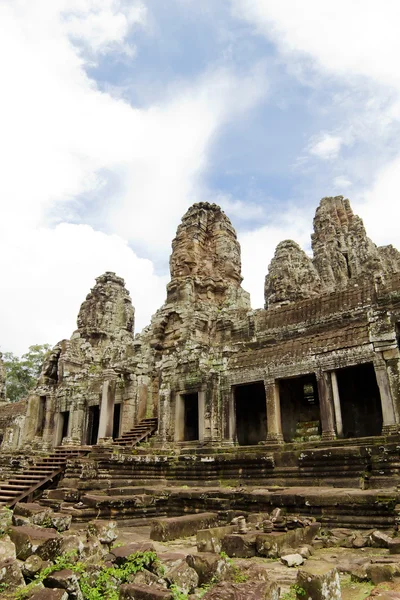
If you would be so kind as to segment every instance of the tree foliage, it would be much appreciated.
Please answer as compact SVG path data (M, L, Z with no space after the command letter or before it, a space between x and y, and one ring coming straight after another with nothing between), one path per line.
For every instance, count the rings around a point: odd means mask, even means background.
M3 358L6 374L6 396L8 400L15 402L23 398L28 395L30 391L34 386L39 375L44 361L51 349L49 344L37 345L30 346L27 353L23 354L20 358L11 352L4 352Z

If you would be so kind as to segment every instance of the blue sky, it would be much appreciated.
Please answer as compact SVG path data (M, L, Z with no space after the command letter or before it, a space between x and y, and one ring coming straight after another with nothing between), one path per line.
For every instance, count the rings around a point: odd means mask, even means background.
M220 203L237 229L242 248L244 286L251 294L253 308L262 307L264 277L278 241L292 237L308 251L314 212L322 196L341 194L350 198L375 243L400 245L398 190L400 186L400 76L398 71L400 10L397 0L360 0L331 2L278 0L59 0L0 0L0 68L5 90L0 98L0 157L3 175L0 179L0 245L1 281L0 350L21 353L32 343L55 343L73 333L78 308L98 275L109 269L124 277L136 309L136 331L140 331L165 298L170 245L182 215L191 203L203 200Z

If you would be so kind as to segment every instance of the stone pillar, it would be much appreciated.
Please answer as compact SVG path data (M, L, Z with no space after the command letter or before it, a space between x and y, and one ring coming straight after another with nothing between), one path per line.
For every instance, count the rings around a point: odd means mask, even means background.
M338 385L336 373L335 371L331 371L331 382L333 398L334 407L336 424L336 431L339 438L343 438L343 427L341 410L339 390Z
M264 382L266 397L267 428L267 442L279 443L283 443L283 439L281 419L280 399L279 394L279 384L274 380L265 380Z
M100 417L98 437L98 443L102 439L102 443L112 442L114 406L115 402L116 378L115 373L111 370L107 370L104 374L104 378L100 410Z
M158 416L159 420L158 425L158 435L161 445L166 444L169 440L169 432L172 427L172 434L174 434L175 429L175 423L170 423L171 415L171 392L169 387L165 386L166 387L160 387L159 396L159 403Z
M181 393L175 393L175 433L174 437L176 442L183 441L184 437L184 399Z
M383 352L383 358L385 361L386 368L389 384L395 417L395 421L399 427L400 421L400 353L398 348L392 348L394 349L387 350Z
M198 424L199 438L199 442L203 442L205 441L210 442L211 440L210 432L211 426L210 421L211 421L210 417L209 406L207 412L207 420L206 417L206 391L198 391L198 418L199 420ZM208 435L206 438L206 422L208 425L207 429ZM210 398L207 399L210 400Z
M83 400L84 399L80 398L76 401L74 409L70 414L69 424L68 431L68 438L70 438L73 445L82 445L84 418L85 420L85 405Z
M395 415L391 393L386 365L384 362L374 363L375 372L380 394L381 402L383 423L382 428L382 434L397 433L397 428Z
M44 407L45 413L45 421L43 430L42 435L42 446L43 450L51 450L53 446L55 423L55 400L53 394L48 394L44 397L46 398Z
M336 439L335 426L333 394L329 372L326 371L316 372L319 399L321 420L322 436L322 440L331 440Z

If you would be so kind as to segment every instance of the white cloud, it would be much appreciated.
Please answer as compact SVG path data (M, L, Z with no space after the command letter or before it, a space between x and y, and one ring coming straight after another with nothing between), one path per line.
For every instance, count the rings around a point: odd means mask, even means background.
M0 162L2 173L0 184L0 254L3 264L1 289L0 340L2 349L24 351L28 344L69 336L80 304L97 276L107 269L124 276L136 307L138 328L148 321L149 315L162 301L165 280L154 275L151 264L138 258L123 240L107 234L115 233L147 250L147 256L167 258L175 228L186 207L197 199L199 179L208 162L208 150L220 126L253 107L266 92L263 66L243 75L222 69L208 71L197 79L170 86L157 104L139 110L117 95L100 91L85 69L106 54L132 53L131 27L147 27L145 3L117 0L12 0L1 2L0 73L3 85L0 97ZM65 220L79 221L89 208L102 232L70 225L53 226Z
M311 144L309 149L309 153L323 160L330 160L334 159L338 156L343 143L343 141L341 137L325 133L320 136L318 140L314 140Z
M371 78L383 85L400 87L400 76L397 57L400 53L400 38L398 34L398 28L400 20L400 6L397 0L386 0L382 2L375 0L337 0L333 2L322 2L318 0L267 0L231 0L237 15L253 23L260 32L272 38L285 54L301 53L312 58L318 68L342 77L359 76Z
M352 186L352 182L345 176L338 176L334 178L334 186L336 190L344 190Z
M352 205L364 220L370 237L379 244L392 243L400 247L400 237L397 224L400 220L400 203L397 198L400 187L400 149L398 141L398 132L400 121L400 72L397 59L400 54L400 37L398 33L400 18L400 3L396 0L363 0L324 2L317 0L267 0L231 0L234 15L251 23L257 32L274 42L292 74L296 74L315 89L324 90L326 85L340 84L342 91L332 96L331 104L311 107L322 116L332 112L337 117L341 108L343 121L337 127L337 134L324 134L319 140L312 139L307 151L319 158L335 160L332 173L326 175L316 171L317 186L321 186L321 176L333 182L333 193L345 193L345 188L352 187ZM339 152L343 144L353 145L352 154L342 161Z
M0 317L1 334L0 351L11 350L21 354L33 343L54 343L71 335L76 328L76 318L80 305L95 282L95 278L106 271L117 271L124 279L136 309L135 330L139 331L150 322L151 314L164 302L166 278L155 275L151 261L137 257L124 240L114 235L108 235L95 231L87 225L60 224L53 229L39 228L27 232L21 237L10 235L7 240L7 253L0 251L0 270L2 274L2 309Z

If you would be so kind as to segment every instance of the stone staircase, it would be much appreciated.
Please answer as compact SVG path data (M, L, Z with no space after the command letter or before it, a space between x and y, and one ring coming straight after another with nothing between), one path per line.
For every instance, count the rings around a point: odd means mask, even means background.
M67 459L74 458L87 454L91 448L82 446L76 447L58 446L52 454L46 457L41 457L30 467L21 473L16 475L6 483L0 485L0 506L12 507L18 502L32 500L33 494L41 489L51 484L55 478L62 474L66 467Z
M158 426L158 418L147 418L142 420L130 430L126 432L120 437L114 440L114 444L120 446L134 446L140 443L146 442L157 430Z
M297 423L295 436L292 441L297 443L302 442L309 442L318 441L321 439L320 430L320 421L308 421L306 422L299 422Z

